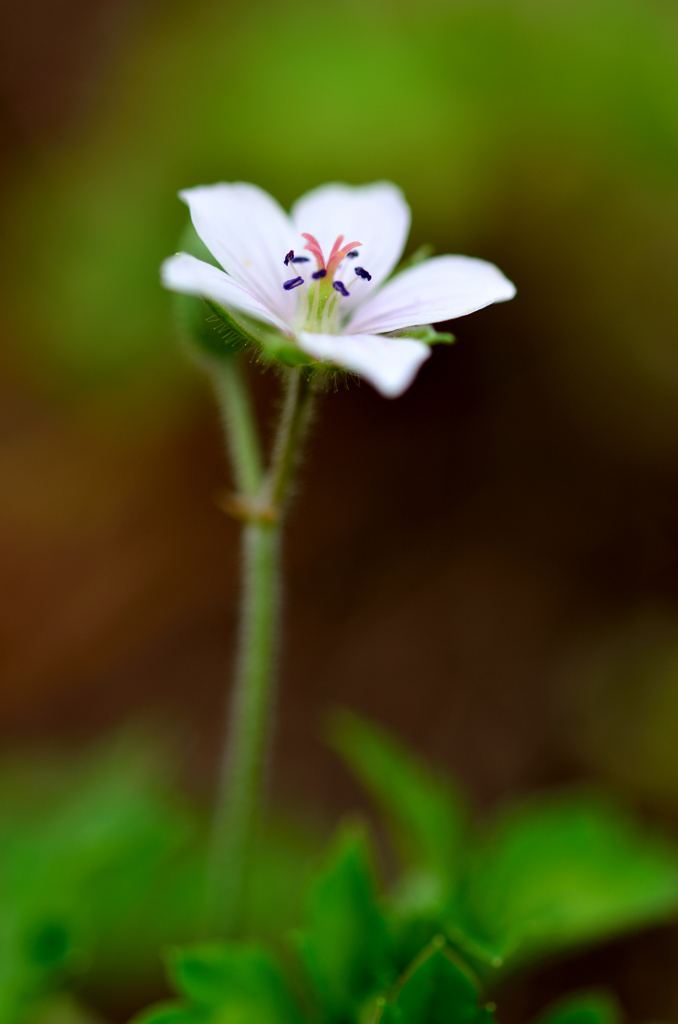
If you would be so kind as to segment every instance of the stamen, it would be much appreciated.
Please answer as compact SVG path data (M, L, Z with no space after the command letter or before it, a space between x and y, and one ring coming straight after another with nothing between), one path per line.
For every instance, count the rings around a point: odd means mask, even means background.
M310 320L315 323L317 322L320 299L320 286L316 286L311 289L313 292L313 299L310 311Z
M320 329L321 333L326 333L330 332L330 323L333 317L334 311L339 301L340 301L338 293L335 291L330 297L325 306L322 314L321 327Z
M294 254L294 250L290 250L286 255L284 259L284 266L288 266L291 260L293 263L295 259Z
M348 298L349 293L341 281L333 281L333 288L343 296Z
M352 259L357 257L359 254L357 250L353 250L345 254L347 257Z
M293 279L287 280L283 285L284 290L291 290L298 287L304 283L303 278L300 276Z
M357 276L366 280L369 281L371 280L371 274L362 267L355 267L355 272Z
M296 256L291 259L291 262L295 264L300 263L310 262L310 258L303 256Z
M312 274L311 277L314 279L322 279L327 275L327 271L324 269L320 269Z

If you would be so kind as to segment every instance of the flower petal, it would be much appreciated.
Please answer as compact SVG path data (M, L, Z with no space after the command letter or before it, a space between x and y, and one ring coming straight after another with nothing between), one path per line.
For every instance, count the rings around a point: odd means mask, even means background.
M385 397L397 397L407 389L414 379L421 365L431 355L429 346L411 339L395 339L369 335L337 335L302 332L297 339L298 346L304 351L322 361L329 361L363 376Z
M288 324L294 319L299 296L283 289L284 282L295 275L284 264L285 255L293 246L295 238L289 217L270 195L255 185L237 182L195 187L178 193L189 207L193 223L199 236L227 273Z
M357 305L392 272L402 253L410 228L410 210L400 189L388 182L378 182L358 187L335 183L322 186L302 196L292 207L291 216L298 233L310 233L319 241L326 259L339 235L347 242L355 239L361 243L356 260L346 259L338 278L351 285L349 298L343 300L341 309L348 312ZM352 263L364 268L371 274L372 281L353 279Z
M164 286L170 290L211 300L229 309L234 309L273 326L287 334L290 333L288 326L262 302L237 283L220 269L185 253L180 253L165 260L161 268L161 279Z
M357 309L346 328L352 332L387 332L423 323L436 323L469 314L492 303L511 299L515 294L516 288L494 265L483 260L461 256L438 256L405 270L398 274Z

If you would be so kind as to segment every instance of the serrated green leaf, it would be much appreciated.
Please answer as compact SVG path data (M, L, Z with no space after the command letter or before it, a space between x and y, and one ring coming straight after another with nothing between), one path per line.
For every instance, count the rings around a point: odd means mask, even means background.
M478 983L469 968L458 959L446 945L443 937L436 937L416 959L399 984L392 998L384 1004L378 1024L480 1024L492 1021L492 1008L480 1006Z
M548 1007L537 1019L536 1024L620 1024L622 1017L621 1009L617 1000L612 993L598 989L574 994L560 1000Z
M298 947L313 989L323 1008L325 1020L346 1021L355 1017L356 1009L366 999L393 982L387 927L377 897L366 834L362 828L350 827L341 832L331 851L327 865L310 889L307 908L307 925L297 938Z
M482 839L475 852L459 906L461 926L511 967L581 944L601 940L624 931L666 919L678 909L678 853L674 845L648 834L630 815L610 800L588 792L544 797L503 815Z
M170 972L173 983L180 992L199 1005L221 1009L234 1018L264 1024L300 1024L301 1017L278 959L272 951L260 943L219 943L176 949L169 954Z
M466 816L461 797L449 781L432 772L383 729L351 713L343 712L334 718L329 731L330 741L382 809L391 827L396 845L405 866L416 871L411 877L412 900L423 906L438 906L451 895L457 883L460 867L460 847L464 833Z

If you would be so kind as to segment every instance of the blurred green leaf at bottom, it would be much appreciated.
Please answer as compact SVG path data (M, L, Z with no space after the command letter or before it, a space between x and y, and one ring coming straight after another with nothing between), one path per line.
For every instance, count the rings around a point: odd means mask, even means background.
M323 1020L343 1022L354 1018L357 1007L395 980L395 970L391 960L390 943L383 911L377 893L367 837L363 829L352 825L340 833L331 850L325 867L310 888L307 904L306 925L297 938L298 948L316 997L323 1010Z
M170 956L170 972L176 988L198 1006L220 1011L219 1019L250 1024L300 1024L301 1016L281 967L274 953L263 945L253 943L214 944L176 950Z
M622 1018L620 1006L612 994L603 990L592 990L584 992L579 992L565 997L548 1007L544 1013L537 1019L536 1024L620 1024Z
M378 1024L467 1024L490 1024L493 1019L493 1007L481 1007L479 1001L479 986L466 966L462 964L446 946L444 937L437 937L419 956L399 984L392 1000L384 1003Z
M648 833L637 820L611 800L587 791L545 796L502 814L475 846L457 910L462 927L511 969L525 962L580 945L600 941L616 934L668 918L678 909L678 850L668 841Z
M389 918L396 940L398 965L408 962L435 934L443 932L453 946L483 976L515 970L552 955L668 919L678 909L678 850L674 844L652 833L623 806L586 788L536 797L517 808L502 809L485 828L472 825L453 786L427 768L384 730L352 715L336 717L330 739L387 815L405 871L397 881L389 905Z
M77 1019L75 1005L59 1000L57 993L68 985L86 1004L127 1005L162 990L162 948L195 939L203 894L206 821L178 795L172 766L177 761L157 738L141 732L125 735L78 756L6 760L0 767L0 1012L1 1024L34 1024L51 1016ZM253 887L249 926L260 935L278 935L299 921L304 887L317 845L316 836L290 822L264 822L262 839L253 862Z
M449 780L434 772L383 728L345 710L332 718L329 733L330 743L342 755L358 778L375 800L390 826L402 865L409 870L406 893L401 894L404 901L436 906L452 895L458 883L461 861L460 852L466 826L466 808L462 796Z

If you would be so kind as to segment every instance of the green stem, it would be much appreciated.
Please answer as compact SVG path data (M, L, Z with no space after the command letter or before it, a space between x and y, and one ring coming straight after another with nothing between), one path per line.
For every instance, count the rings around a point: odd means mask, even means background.
M273 449L271 462L264 488L264 492L271 508L279 514L283 511L293 477L302 437L308 420L310 393L308 381L300 370L293 370L288 373L287 388L279 426Z
M263 461L250 398L240 361L237 357L211 361L209 368L218 402L237 489L242 494L250 497L256 494L261 485L263 476Z
M255 494L246 490L247 501L242 506L246 522L243 533L243 564L244 590L241 610L240 641L220 789L215 815L207 883L207 922L210 934L231 937L242 933L245 925L253 847L262 788L274 690L274 676L278 647L278 634L282 517L302 434L308 400L308 388L299 370L289 371L286 396L269 471ZM224 419L236 470L242 476L252 471L251 454L243 451L254 433L250 423L245 430L239 416L225 409ZM228 401L231 394L220 392Z

